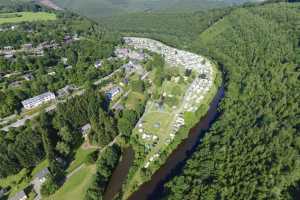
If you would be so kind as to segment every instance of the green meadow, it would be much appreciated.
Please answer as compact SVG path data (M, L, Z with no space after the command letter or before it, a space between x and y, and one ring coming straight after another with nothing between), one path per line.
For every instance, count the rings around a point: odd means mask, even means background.
M52 13L42 12L17 12L15 13L1 13L0 16L0 24L13 23L27 22L38 21L43 21L54 20L56 19L56 15Z

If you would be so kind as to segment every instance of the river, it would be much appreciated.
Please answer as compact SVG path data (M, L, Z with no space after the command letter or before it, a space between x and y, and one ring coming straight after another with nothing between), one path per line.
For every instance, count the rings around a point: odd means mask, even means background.
M132 194L129 198L129 200L138 200L157 199L162 196L163 190L163 185L173 177L179 174L183 168L187 160L191 157L197 146L201 143L201 139L214 121L218 115L218 106L220 101L224 95L224 86L222 85L219 89L213 100L207 113L199 122L195 127L190 130L188 137L184 140L177 147L169 156L166 162L152 175L151 180L141 185L137 191ZM131 148L127 148L124 152L122 161L119 164L113 174L105 195L105 200L112 200L114 196L118 193L122 187L122 183L125 179L128 172L134 156Z

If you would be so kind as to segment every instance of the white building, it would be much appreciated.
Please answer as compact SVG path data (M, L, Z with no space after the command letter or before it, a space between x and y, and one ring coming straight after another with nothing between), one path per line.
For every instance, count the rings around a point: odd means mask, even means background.
M55 99L55 94L51 92L47 92L45 93L44 93L35 97L22 101L22 105L23 105L25 109L31 109L36 107L44 103Z
M8 199L9 200L26 200L28 198L24 191L23 190L19 192L15 195L15 196Z
M89 124L87 124L82 127L81 128L81 132L83 137L87 137L89 132L90 132L91 128L92 128L91 125L92 124L87 123Z
M102 61L101 60L97 60L94 65L96 69L97 67L97 69L100 68L102 65Z

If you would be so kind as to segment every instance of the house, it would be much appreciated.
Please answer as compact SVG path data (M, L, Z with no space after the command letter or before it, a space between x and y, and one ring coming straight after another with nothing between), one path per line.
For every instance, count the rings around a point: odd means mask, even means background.
M32 182L33 183L35 184L38 183L41 185L42 184L45 182L47 177L50 173L49 169L47 167L41 170L41 171L36 174Z
M64 65L67 65L68 59L69 58L62 57L61 60Z
M26 200L28 198L25 192L23 190L19 192L15 195L15 196L8 199L9 200Z
M71 65L68 66L64 69L69 70L73 68L73 66Z
M131 51L127 48L117 48L116 50L115 48L114 54L119 58L125 58L123 59L127 58L130 52Z
M5 191L7 190L3 188L1 189L0 190L0 199L4 196L7 191Z
M96 69L97 68L98 68L102 66L102 61L101 60L97 60L94 65Z
M55 94L51 92L48 92L44 93L35 97L22 101L22 105L23 105L25 109L31 109L36 107L46 102L48 102L55 99Z
M106 97L110 100L111 100L116 96L122 92L122 89L119 87L115 87L113 88L106 93Z
M90 132L91 128L91 126L89 123L87 124L82 127L81 128L81 132L83 137L87 137L89 132Z
M14 57L14 55L10 53L5 55L4 56L5 59L10 59Z
M11 46L6 46L2 49L5 51L12 51L14 48Z
M73 40L73 39L70 35L66 35L65 37L64 35L64 43L67 44L71 43Z
M32 74L25 74L23 77L24 79L28 81L33 80L33 78L34 78Z
M32 50L33 46L33 45L29 43L27 44L22 45L22 49L25 51L29 51Z
M21 81L15 81L11 83L10 82L9 86L14 88L21 87L23 82Z
M56 72L54 71L50 71L52 72L48 72L48 75L52 76L56 75Z
M47 167L41 170L41 171L37 173L31 182L31 183L33 186L34 191L37 193L38 196L37 200L38 199L42 199L40 198L39 197L41 196L40 192L42 185L46 180L48 175L50 175L50 172L48 168Z
M66 85L66 86L60 89L56 92L58 97L63 97L69 95L71 91L75 89L75 87L71 85Z

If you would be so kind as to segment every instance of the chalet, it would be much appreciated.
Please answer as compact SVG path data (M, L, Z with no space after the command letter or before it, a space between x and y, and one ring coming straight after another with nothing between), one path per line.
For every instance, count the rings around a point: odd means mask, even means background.
M45 182L48 175L50 175L50 172L48 168L46 167L36 174L32 182L31 182L33 185L36 192L37 192L37 188L39 192L39 190L41 185Z
M119 87L115 87L113 88L106 93L106 97L110 100L111 100L116 96L122 92L122 89Z
M5 51L11 51L15 49L11 46L6 46L2 49Z
M81 128L81 132L83 137L87 137L87 136L91 129L91 125L89 123L87 124L82 127Z
M22 49L25 51L29 51L32 50L33 46L33 45L29 43L27 44L22 45Z
M75 88L74 86L70 85L66 85L66 86L60 89L56 92L58 97L60 97L58 98L64 97L70 94Z
M21 81L15 81L11 83L10 82L9 86L14 88L21 87L23 82Z
M25 74L23 77L24 79L28 81L33 80L33 78L34 78L32 74L28 73L30 74Z
M94 65L96 69L97 68L98 68L102 66L102 61L101 60L97 60Z
M52 72L48 72L48 75L52 76L56 75L56 72L54 71L50 71Z
M38 197L38 198L35 199L41 199L40 196L41 196L40 192L42 185L46 180L48 175L50 175L50 172L48 168L47 167L41 170L41 171L37 173L31 182L31 183L33 186L34 191L37 193Z
M11 53L4 55L5 60L6 59L10 59L14 57L15 56Z
M7 192L6 189L2 188L1 190L0 188L0 200L3 196L4 198L5 193Z
M64 65L67 65L68 61L68 58L62 57L61 60Z
M22 101L22 105L23 105L25 109L31 109L36 107L46 102L48 102L55 99L55 94L51 92L48 92L44 93L35 97Z
M8 199L9 200L26 200L28 198L25 192L23 190L19 192L15 195L15 196Z
M119 58L121 58L126 59L128 56L130 52L130 49L126 48L117 48L114 52L115 55Z
M73 66L71 65L68 66L64 69L69 70L73 68Z
M71 43L73 40L73 39L70 35L66 35L65 37L64 35L64 43L67 44Z

